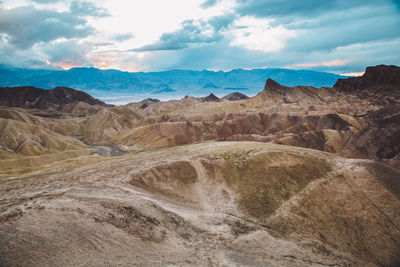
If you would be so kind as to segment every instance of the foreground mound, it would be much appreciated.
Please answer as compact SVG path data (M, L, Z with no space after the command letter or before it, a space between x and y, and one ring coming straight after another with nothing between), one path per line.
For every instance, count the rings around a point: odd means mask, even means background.
M253 142L213 142L150 151L129 155L73 171L62 171L22 178L1 181L0 192L2 199L0 203L0 265L129 265L133 263L140 265L180 265L277 266L339 265L374 266L378 265L395 266L400 263L400 172L369 160L352 160L313 150Z

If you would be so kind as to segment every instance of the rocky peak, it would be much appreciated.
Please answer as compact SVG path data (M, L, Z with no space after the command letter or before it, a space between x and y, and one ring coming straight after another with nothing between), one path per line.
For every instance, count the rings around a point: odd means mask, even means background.
M211 101L218 102L221 100L212 93L210 93L207 97L203 97L201 100L202 102L206 102Z
M147 98L138 102L134 102L126 104L126 106L131 107L129 108L137 109L137 108L141 109L145 109L151 105L156 103L160 102L160 100L151 98Z
M265 85L264 90L265 91L273 91L281 93L284 91L286 91L289 87L284 86L269 78L268 78Z
M379 66L371 67L367 67L365 73L362 77L366 80L372 83L389 84L393 85L400 86L400 67L399 67L392 65L377 65Z
M265 87L264 89L268 89L273 88L280 87L280 84L273 80L269 78L268 78L266 82Z
M82 102L92 105L108 106L103 102L94 98L84 92L64 87L57 87L51 90L46 90L39 88L27 86L29 87L0 87L0 105L27 108L36 108L40 109L57 108L61 108L67 104Z
M221 98L229 101L235 101L244 99L248 99L249 97L239 92L235 92L231 93Z
M395 66L391 65L377 65L379 66L367 67L365 72L363 76L357 77L353 77L345 79L339 79L334 86L335 89L346 92L366 90L379 91L392 91L396 89L400 88L400 67Z

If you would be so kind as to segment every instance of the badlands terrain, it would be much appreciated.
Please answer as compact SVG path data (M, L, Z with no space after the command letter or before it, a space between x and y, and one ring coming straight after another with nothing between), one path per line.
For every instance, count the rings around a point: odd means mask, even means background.
M0 88L0 266L97 266L108 265L257 266L400 266L400 67L381 65L367 68L363 76L338 80L332 88L303 86L288 87L266 78L265 86L256 96L248 98L239 92L220 99L213 94L203 97L186 97L180 100L162 101L150 99L121 106L110 106L80 91L62 87L46 90L33 87Z

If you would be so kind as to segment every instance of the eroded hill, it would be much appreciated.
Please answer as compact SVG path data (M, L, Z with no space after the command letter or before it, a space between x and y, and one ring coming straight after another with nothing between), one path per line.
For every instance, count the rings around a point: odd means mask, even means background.
M178 265L261 266L269 265L290 266L328 265L375 266L396 266L400 259L400 201L399 172L369 160L351 160L316 151L255 142L213 142L140 153L114 159L89 167L49 174L45 172L20 179L3 180L0 187L2 198L0 209L0 264L5 265L129 265L133 263L140 265Z
M86 102L81 102L83 95L73 90L73 94L80 97L68 97L69 93L62 94L69 100L64 105L26 109L26 103L47 103L52 100L40 101L41 96L25 101L18 99L25 95L36 95L26 93L29 88L21 88L25 93L8 98L4 96L2 101L12 106L18 105L21 107L1 107L0 117L5 120L2 124L15 129L9 132L4 132L0 153L3 159L19 157L28 154L19 152L30 151L31 156L37 156L49 152L64 151L72 146L54 146L55 142L43 142L38 139L34 140L23 132L34 128L39 130L45 140L64 139L63 143L80 143L86 154L108 146L114 146L123 151L128 152L214 140L219 141L253 141L268 142L315 149L325 151L352 158L365 158L386 160L391 166L399 166L400 138L399 114L400 110L399 85L397 79L398 67L392 66L368 67L364 76L345 80L339 80L333 88L316 88L308 86L286 87L268 78L264 90L254 97L236 101L221 101L213 95L204 98L186 97L180 100L162 101L151 99L140 102L117 107L103 107L96 105L99 101L85 96ZM13 167L7 164L7 172ZM53 93L43 90L47 94ZM40 89L34 88L35 92Z
M139 147L143 149L186 144L211 140L262 141L316 149L339 154L348 157L380 159L393 159L400 153L399 137L400 131L398 117L400 110L399 85L395 84L385 90L385 95L374 87L354 90L342 90L339 85L333 88L317 88L306 86L287 87L268 79L263 91L253 98L238 101L204 102L188 97L181 100L154 103L144 109L137 108L133 110L143 117L132 125L118 127L118 131L114 132L115 127L104 128L100 127L95 130L101 132L100 138L91 135L92 128L86 126L91 120L83 124L81 131L87 143L98 144L120 144ZM382 82L380 75L371 75L370 71L379 73L389 71L380 66L376 69L368 67L365 77L350 79L371 80L370 76L378 78L376 82ZM109 113L115 113L117 109L125 109L125 107L118 107ZM112 135L106 134L111 131Z

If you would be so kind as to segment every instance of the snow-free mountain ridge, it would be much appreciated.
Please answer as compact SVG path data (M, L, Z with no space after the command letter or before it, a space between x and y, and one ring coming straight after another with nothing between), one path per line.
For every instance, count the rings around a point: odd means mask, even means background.
M250 70L236 69L227 72L219 71L210 71L174 70L159 72L125 72L117 70L103 70L95 68L74 68L67 70L48 70L14 69L2 67L0 71L0 86L32 86L47 89L51 89L59 86L72 88L84 91L110 104L116 104L132 102L147 98L169 99L182 97L186 95L203 96L212 92L219 97L234 92L240 92L250 96L257 94L264 84L266 79L270 78L280 83L288 86L303 85L318 87L331 87L342 76L330 73L305 70L275 69L254 69Z

